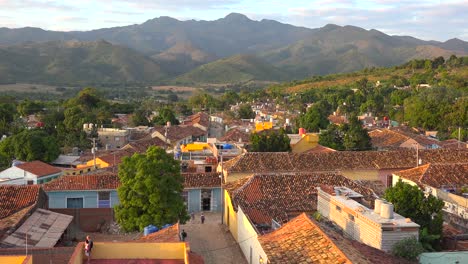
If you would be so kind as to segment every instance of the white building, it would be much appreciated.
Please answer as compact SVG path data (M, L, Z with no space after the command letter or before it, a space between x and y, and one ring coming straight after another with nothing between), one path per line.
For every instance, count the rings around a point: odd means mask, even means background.
M44 183L61 176L62 172L61 170L41 161L34 161L30 162L27 162L15 165L1 172L0 173L0 184L8 184L21 185L40 184Z
M385 251L390 251L393 245L404 238L413 237L418 238L419 230L419 225L411 221L411 220L393 212L393 205L382 200L375 199L375 210L367 208L355 200L361 198L359 194L345 187L334 187L334 190L323 190L318 186L318 205L317 210L325 217L332 221L341 228L346 233L354 239L375 248Z

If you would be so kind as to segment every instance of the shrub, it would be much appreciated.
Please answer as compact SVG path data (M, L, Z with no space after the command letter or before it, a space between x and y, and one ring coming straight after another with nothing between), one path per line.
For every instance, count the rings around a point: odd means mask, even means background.
M401 257L410 260L416 260L419 255L424 252L424 249L421 243L414 237L409 237L411 238L406 238L394 244L391 251L393 255Z

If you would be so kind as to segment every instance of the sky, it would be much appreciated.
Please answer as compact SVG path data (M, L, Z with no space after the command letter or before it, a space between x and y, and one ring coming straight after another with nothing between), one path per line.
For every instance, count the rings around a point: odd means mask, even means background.
M372 1L334 0L199 0L66 0L59 1L48 0L0 0L0 27L16 28L29 26L58 31L85 30L139 24L151 19L162 16L168 16L181 20L214 20L224 17L232 12L241 13L254 20L269 19L276 20L283 23L312 28L318 28L330 23L341 25L351 25L369 29L376 29L390 35L407 35L426 40L435 40L444 41L455 37L463 40L468 41L468 0L448 0L444 1L424 0L376 0Z

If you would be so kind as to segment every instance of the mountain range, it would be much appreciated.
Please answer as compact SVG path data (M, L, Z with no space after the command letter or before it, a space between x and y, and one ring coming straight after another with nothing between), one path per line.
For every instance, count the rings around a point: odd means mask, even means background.
M254 21L241 14L233 13L223 18L212 21L181 21L168 17L161 17L149 20L141 24L87 31L73 31L69 32L49 31L33 27L14 29L0 28L0 82L29 82L59 84L67 84L136 82L148 84L167 83L229 83L255 80L264 81L280 81L304 78L308 76L359 70L366 67L398 65L414 58L431 58L440 56L461 55L468 55L468 42L457 39L452 39L445 42L426 41L407 36L390 36L376 30L367 30L352 26L327 25L321 28L313 29L298 27L271 20Z

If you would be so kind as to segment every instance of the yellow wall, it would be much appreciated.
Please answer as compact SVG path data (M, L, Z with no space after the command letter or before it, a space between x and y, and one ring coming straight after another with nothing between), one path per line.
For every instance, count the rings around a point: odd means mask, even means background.
M95 259L185 259L186 250L185 243L180 242L168 243L109 243L95 242L94 244L92 258Z
M319 137L317 134L309 133L303 136L297 143L292 146L292 152L295 153L301 153L309 150L317 146L318 145Z
M368 180L375 181L380 180L378 170L345 170L341 171L342 175L352 180Z
M227 226L229 222L229 225L228 228L236 241L238 241L238 237L237 226L238 225L237 220L237 213L234 209L231 202L231 199L228 192L224 190L224 198L225 196L224 203L225 206L224 211L224 222ZM228 214L229 216L229 221L228 220Z
M103 161L99 158L96 158L96 166L99 168L105 168L110 166L111 165ZM77 168L83 168L91 166L94 166L94 161L93 159L89 161L84 165L77 165Z
M417 184L412 181L402 178L395 174L393 174L392 181L392 186L395 186L397 182L398 182L401 178L402 182L409 184L413 186L417 186Z
M171 259L184 260L185 263L188 263L188 256L189 248L187 244L182 242L166 243L123 243L101 242L95 242L93 247L92 258L95 259ZM82 264L86 258L84 255L84 243L82 242L77 245L73 254L68 264Z
M258 122L260 123L256 123L255 126L257 132L264 130L272 129L273 125L273 123L271 122Z
M27 258L27 256L0 256L0 263L17 264L31 264L32 262L32 257Z

